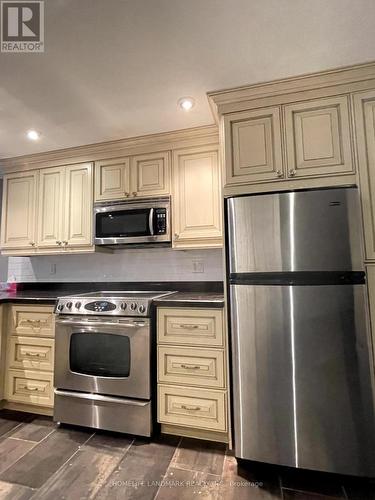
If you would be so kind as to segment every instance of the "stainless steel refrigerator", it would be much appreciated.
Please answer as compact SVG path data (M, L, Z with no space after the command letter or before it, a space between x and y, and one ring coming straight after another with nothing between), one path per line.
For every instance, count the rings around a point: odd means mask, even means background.
M355 187L257 195L229 198L226 203L227 231L227 263L232 354L233 404L235 455L240 458L295 467L354 475L375 476L375 430L373 390L372 386L373 366L370 332L368 327L365 277L361 241L361 223L358 193Z

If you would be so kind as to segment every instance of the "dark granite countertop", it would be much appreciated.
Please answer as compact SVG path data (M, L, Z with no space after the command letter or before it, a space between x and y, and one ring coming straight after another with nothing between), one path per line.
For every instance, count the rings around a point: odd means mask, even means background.
M168 283L81 283L60 284L45 283L29 285L24 284L21 288L15 292L0 292L0 303L19 302L54 304L58 297L72 295L99 290L106 290L111 289L116 290L150 290L157 291L161 290L166 291L180 290L165 298L154 301L158 305L162 305L170 307L186 306L209 307L224 307L224 301L223 294L217 291L223 285L220 283L201 283L203 284L185 282L181 283L168 282Z
M162 298L157 299L153 302L158 306L171 307L196 307L219 308L224 308L224 295L219 293L185 292L177 292Z

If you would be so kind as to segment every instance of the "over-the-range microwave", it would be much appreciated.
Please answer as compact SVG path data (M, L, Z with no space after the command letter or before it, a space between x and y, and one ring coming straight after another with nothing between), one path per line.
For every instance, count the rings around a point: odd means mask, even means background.
M128 200L119 202L97 203L94 206L94 245L138 245L163 244L167 245L171 243L170 212L170 197L151 198L143 200Z

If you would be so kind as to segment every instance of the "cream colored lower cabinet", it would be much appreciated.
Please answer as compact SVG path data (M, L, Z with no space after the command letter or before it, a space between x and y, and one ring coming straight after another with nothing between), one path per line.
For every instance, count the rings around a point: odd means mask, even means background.
M14 408L22 411L31 411L35 413L48 414L52 413L54 395L53 382L54 360L54 321L53 306L45 305L12 304L7 306L4 337L6 337L5 375L5 388L4 393L5 407Z
M173 179L172 206L173 248L178 249L222 247L223 243L222 221L221 180L219 158L219 150L217 145L195 147L173 151L172 175Z
M216 441L228 442L228 402L226 356L226 344L224 334L224 314L222 309L186 308L161 308L157 311L158 365L158 420L162 425L162 432Z

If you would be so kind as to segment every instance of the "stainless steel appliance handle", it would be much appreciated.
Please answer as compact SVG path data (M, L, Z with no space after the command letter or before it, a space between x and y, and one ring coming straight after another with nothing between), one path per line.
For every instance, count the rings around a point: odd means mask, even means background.
M154 208L151 208L149 214L149 225L150 235L152 236L154 235L153 218L154 212Z
M138 328L146 326L150 326L148 321L138 321L134 323L126 323L121 321L113 323L114 322L96 321L78 321L63 319L57 319L55 324L62 324L75 326L79 327L98 326L109 326L113 327Z
M106 403L112 403L117 405L119 404L136 406L140 407L144 407L148 405L149 401L144 402L140 401L136 401L131 399L119 398L95 394L72 392L55 389L54 392L56 395L70 397L92 401L96 401Z

